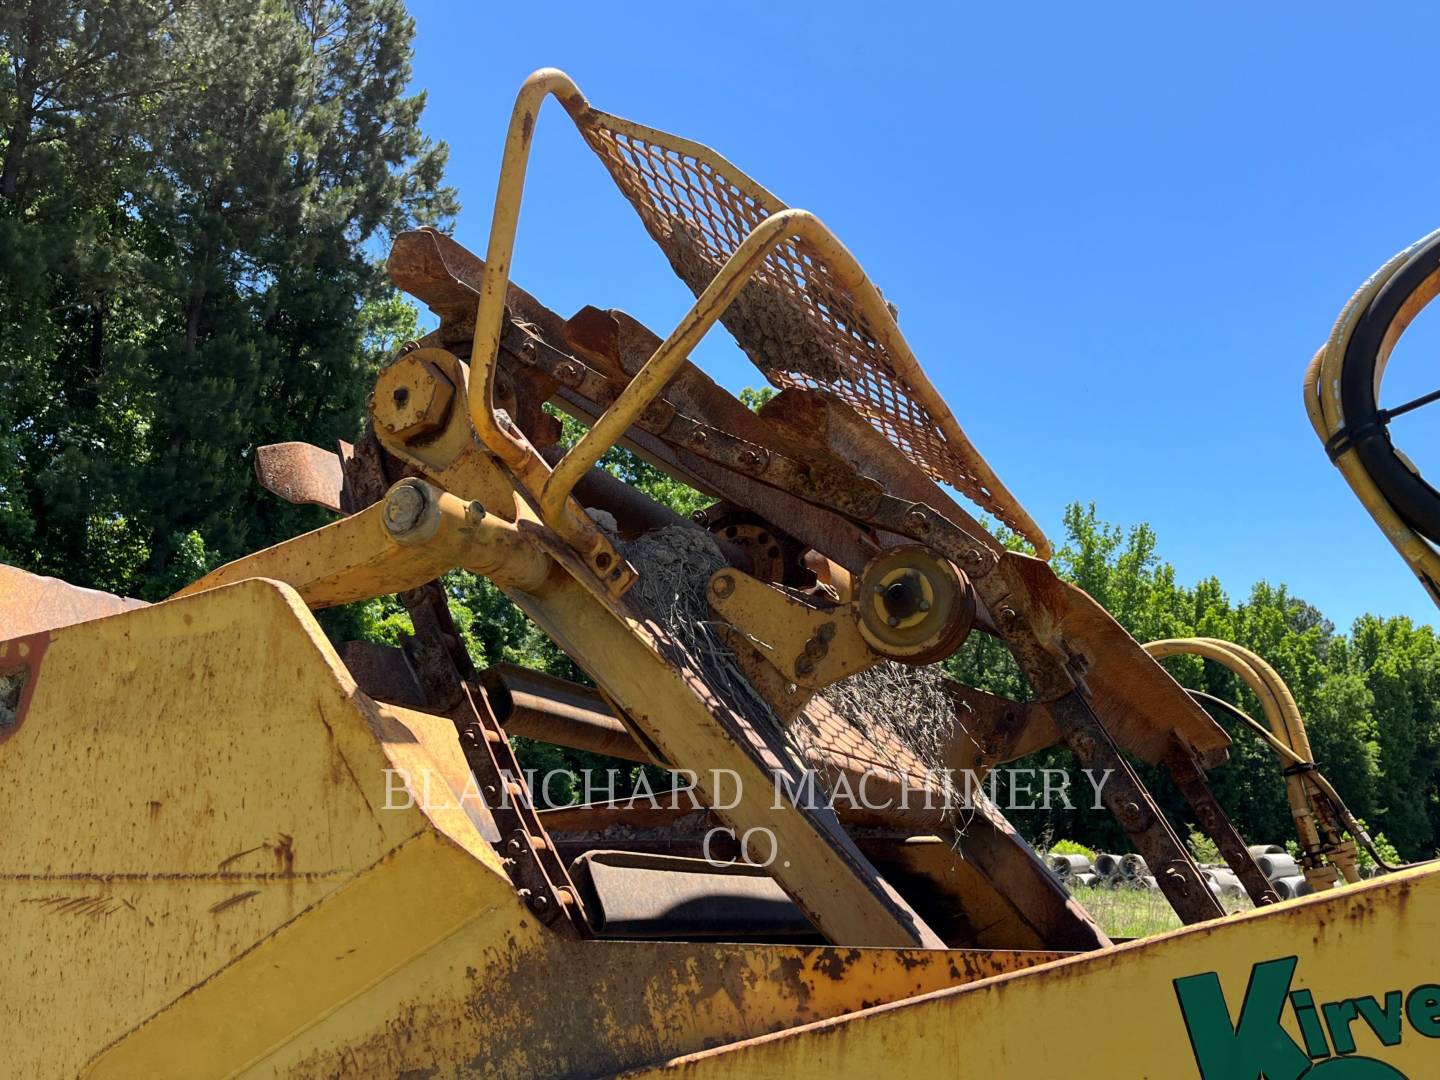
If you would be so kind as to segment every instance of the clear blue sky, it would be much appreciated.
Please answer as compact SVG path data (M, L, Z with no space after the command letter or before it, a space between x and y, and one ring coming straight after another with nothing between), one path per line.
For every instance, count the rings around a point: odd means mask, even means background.
M898 308L907 338L974 442L1055 541L1067 502L1092 499L1110 522L1150 522L1184 583L1215 574L1236 600L1259 578L1288 585L1344 628L1364 610L1434 621L1434 609L1324 457L1302 411L1302 370L1352 291L1390 255L1440 224L1440 135L1434 74L1440 11L1430 5L969 5L721 3L466 4L411 0L418 26L415 84L430 93L423 127L451 145L449 176L463 200L457 238L483 255L505 123L521 80L541 65L566 69L598 107L710 144L790 204L815 211L839 234ZM588 303L625 308L664 334L691 299L554 102L541 114L513 277L562 314ZM1382 401L1394 404L1439 385L1440 311L1398 350ZM732 390L762 379L718 328L696 358ZM1421 462L1438 459L1440 407L1396 422L1397 442Z

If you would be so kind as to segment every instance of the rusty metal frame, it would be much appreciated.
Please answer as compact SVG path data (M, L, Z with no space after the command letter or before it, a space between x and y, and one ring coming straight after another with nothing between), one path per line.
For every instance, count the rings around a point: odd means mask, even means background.
M984 600L998 632L1020 662L1038 697L1047 704L1049 740L1062 739L1088 765L1113 772L1116 791L1108 803L1123 828L1157 871L1163 892L1187 924L1224 914L1202 883L1198 866L1118 750L1122 746L1157 764L1167 758L1173 736L1156 726L1138 728L1123 706L1118 711L1119 730L1113 732L1098 721L1099 710L1084 677L1087 667L1107 658L1094 656L1077 663L1055 625L1074 604L1061 598L1059 608L1046 585L1054 576L1044 564L1009 554L967 515L889 494L855 474L839 477L817 475L817 461L799 461L770 446L745 456L743 442L690 419L662 395L668 380L682 368L684 355L665 356L665 344L658 347L625 391L615 394L608 378L580 361L522 337L511 341L523 363L534 364L597 402L603 411L586 438L599 436L604 448L638 426L699 456L849 518L928 545L964 569ZM1200 740L1206 753L1228 742L1223 733L1134 642L1115 626L1135 661L1172 691L1178 733ZM769 666L740 640L730 641L743 666L782 719L793 717L809 694L793 684L794 672L785 679L766 679ZM657 361L673 365L654 384L654 397L633 397L627 415L616 419L624 396ZM613 437L599 429L608 418L618 431ZM708 288L690 314L693 320L704 306ZM578 476L594 462L582 459L576 465ZM560 479L563 460L549 482Z

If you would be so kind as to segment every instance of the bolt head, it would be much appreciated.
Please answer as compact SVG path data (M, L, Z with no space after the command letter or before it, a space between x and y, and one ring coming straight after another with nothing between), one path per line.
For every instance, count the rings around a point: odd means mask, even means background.
M401 356L379 374L370 404L371 412L378 424L401 440L408 442L440 431L448 420L455 395L455 388L444 372L429 356L442 352L434 349L420 349Z
M413 482L402 482L387 495L383 512L386 525L395 533L405 533L416 527L424 515L428 505L428 497L423 487Z

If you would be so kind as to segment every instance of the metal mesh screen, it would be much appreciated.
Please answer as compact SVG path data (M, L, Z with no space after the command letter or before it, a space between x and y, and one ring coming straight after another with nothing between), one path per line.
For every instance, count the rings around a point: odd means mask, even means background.
M980 456L969 443L946 435L855 307L854 298L803 240L793 237L774 249L720 321L774 386L824 390L851 406L932 478L947 483L1040 547L1045 541L1024 512L988 488L975 465ZM684 283L698 296L757 223L786 206L737 170L707 158L698 146L592 111L580 128Z

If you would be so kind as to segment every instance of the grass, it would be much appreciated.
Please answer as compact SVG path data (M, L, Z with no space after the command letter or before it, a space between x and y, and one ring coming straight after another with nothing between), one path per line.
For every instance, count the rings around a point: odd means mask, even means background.
M1162 893L1157 890L1078 887L1072 890L1072 898L1089 912L1106 934L1113 938L1139 938L1179 928L1181 923ZM1228 898L1222 901L1227 913L1247 909L1251 906L1248 900Z

